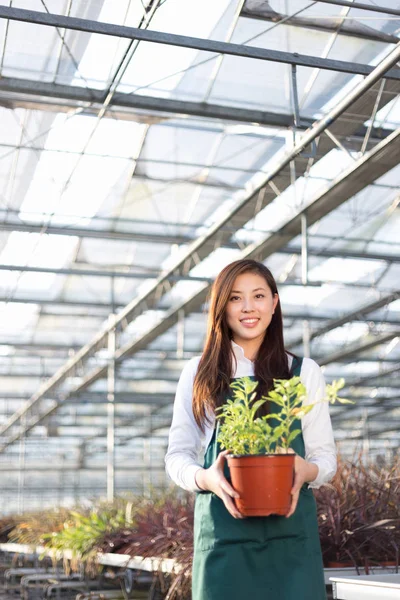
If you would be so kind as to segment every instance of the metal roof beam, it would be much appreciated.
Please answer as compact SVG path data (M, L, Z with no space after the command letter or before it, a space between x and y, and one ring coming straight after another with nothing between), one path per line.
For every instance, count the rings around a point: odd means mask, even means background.
M153 381L159 381L177 383L178 379L178 376L173 377L170 373L163 373L158 370L157 374L141 377L135 376L129 373L119 372L118 377L119 381L139 382L144 383L150 383ZM45 372L43 370L32 371L30 372L25 369L22 373L20 368L14 371L8 370L5 372L0 372L0 379L16 378L17 379L42 379L51 377L52 371Z
M397 385L396 382L391 382L387 377L397 373L400 369L398 362L394 367L383 369L379 373L361 377L351 380L346 380L346 385L344 389L350 391L355 388L359 388L364 386L373 387L378 386L377 382L381 377L385 377L384 387L396 389ZM364 399L344 392L344 396L353 400L356 404L349 406L336 406L335 418L345 418L364 406L359 403ZM373 404L365 405L365 408L377 408L381 406L385 407L385 409L398 408L398 398L395 396L377 396L374 398L368 400L373 400Z
M322 327L317 330L310 332L310 341L334 329L341 327L347 323L364 319L366 315L386 306L400 298L400 290L384 296L378 300L358 308L346 314L339 318L332 320ZM292 348L299 345L303 342L303 338L300 336L288 344L288 348Z
M386 370L382 370L376 374L368 374L370 375L360 377L354 380L346 381L346 388L362 387L365 385L372 387L368 385L375 380L382 377L386 377L393 374L400 370L398 362L397 365Z
M399 330L392 332L387 332L373 337L369 336L364 340L347 347L343 350L331 354L326 356L318 357L317 359L318 363L322 366L335 362L340 362L342 358L352 356L362 352L368 351L370 349L387 342L400 334ZM362 358L358 359L362 361Z
M77 465L63 465L63 463L45 465L36 463L32 465L27 463L22 471L27 473L40 472L99 472L106 473L106 467L101 465L82 466L78 467ZM131 472L154 471L160 471L165 472L165 465L138 465L130 464L129 466L125 466L116 464L114 469L119 472ZM18 463L12 464L6 465L0 465L0 472L3 473L12 472L16 473L21 471L21 469Z
M76 236L84 238L123 241L130 243L134 241L149 243L172 244L186 244L193 241L193 236L173 235L146 233L135 231L102 230L100 229L69 226L46 225L46 234L68 236ZM2 221L0 225L0 230L7 231L15 231L31 233L40 233L43 229L43 225L36 222L7 219L7 221Z
M1 346L9 346L17 350L12 354L13 359L25 359L29 358L37 360L50 358L63 359L64 361L68 358L70 349L78 350L81 346L70 347L66 345L64 350L47 348L35 348L35 345L25 349L16 348L12 342L2 342ZM389 364L398 362L398 358L388 356L382 357L377 354L376 355L343 357L340 361L341 364L352 364L357 362L376 363L385 363ZM141 361L145 363L150 359L148 358L164 360L164 358L157 355L163 350L158 350L143 357L138 355L134 356L136 361ZM195 355L201 354L203 348L199 347L197 349L184 351L184 360L188 359ZM181 361L181 357L176 357L176 350L169 348L170 355L166 356L165 360L170 361ZM385 321L386 324L394 324L400 327L400 320ZM382 321L377 319L371 323L375 323L381 325ZM0 400L5 397L4 393L0 393ZM29 395L24 395L25 400L29 399ZM368 318L368 323L372 322ZM290 329L290 324L287 328Z
M363 428L358 432L354 432L350 438L356 440L361 438L378 437L386 434L390 432L398 432L400 437L400 425L397 420L392 418L392 416L388 416L385 427L381 427L377 429L369 427L372 420L368 419L367 424L367 431Z
M294 53L270 50L264 48L198 38L124 26L85 19L29 10L0 6L0 18L53 27L57 27L90 33L106 35L115 37L175 46L220 54L280 63L327 70L351 74L358 74L366 76L373 72L373 66L351 62L327 59ZM390 68L396 65L395 61L388 69L385 78L400 80L400 68Z
M109 108L110 117L125 120L145 121L152 120L151 124L166 125L165 121L158 123L152 115L159 113L162 119L167 114L220 120L224 121L256 124L281 129L285 129L293 126L293 116L288 113L280 113L195 102L175 100L124 93L114 95ZM22 108L63 112L76 108L80 108L80 114L89 115L96 115L104 99L104 92L95 89L13 78L1 77L0 82L0 104L7 108ZM370 133L370 140L378 141L388 136L392 130L374 126ZM368 128L362 125L351 136L351 143L356 139L363 140ZM171 161L139 157L136 162L140 163L173 164ZM254 173L258 171L243 168L220 165L218 169ZM306 129L312 126L314 119L303 116L298 129ZM202 169L205 166L194 163L179 163L184 166ZM256 128L246 136L261 137ZM185 120L175 122L173 126L180 127L187 124ZM18 146L18 148L35 150L33 146ZM347 135L341 141L346 146ZM42 148L35 148L39 151L47 151ZM201 131L206 130L202 126Z
M336 18L331 16L331 20L322 20L311 16L299 17L277 12L269 7L253 5L247 6L246 2L239 16L251 19L269 22L278 23L282 21L284 25L306 29L328 32L337 33L341 36L355 37L363 40L376 41L386 43L397 43L398 39L395 35L391 35L381 31L368 27L363 27L358 24L344 22L339 29L337 22L340 21L340 14ZM348 5L353 7L353 3L349 2Z
M348 0L317 0L321 3L325 3L333 5L340 6L348 7L354 9L360 9L365 10L371 12L376 12L396 16L400 16L400 10L392 7L386 6L382 6L375 4L367 4L360 2Z
M106 309L111 312L113 306L117 308L125 305L123 304L107 302L97 302L73 300L57 299L51 299L28 297L15 297L11 298L6 295L4 296L0 296L0 302L7 302L22 304L38 304L44 306L67 306L83 308L82 307Z
M311 240L343 241L361 243L371 243L370 237L360 237L346 236L346 238L339 238L338 236L315 232L309 235ZM158 224L158 221L152 220L118 217L118 224L125 227L129 225L144 227L149 225L153 227ZM168 225L174 228L183 229L186 233L189 228L195 233L198 228L204 227L204 222L193 222L186 224L174 221L168 221ZM109 216L93 215L91 218L91 226L95 227L95 231L102 231L102 229L96 229L98 223L106 223L114 227L115 225L115 217ZM8 209L0 208L0 228L3 221L6 221L10 214L17 215L17 222L20 221L21 210L17 209ZM398 191L398 185L382 184L371 182L370 186L383 189L385 191L391 190ZM381 240L374 240L374 244L398 248L400 242ZM221 231L225 231L233 236L238 230L228 222L221 226ZM35 215L35 221L28 221L24 219L24 223L31 223L38 224L37 219L46 217L45 213L35 212L27 212L26 214ZM333 179L321 177L313 177L312 179L323 181L327 185L333 184ZM256 227L253 232L262 234L273 233L277 233L273 230L258 229ZM57 217L63 218L67 217L74 221L80 219L79 215L67 215L61 214ZM263 174L268 175L268 171L256 170L257 171L250 171L254 174ZM156 163L166 163L175 165L177 162L155 160ZM180 238L185 244L187 241L187 233ZM70 228L68 224L62 224L68 232ZM202 169L206 168L205 165L194 165ZM228 169L236 171L242 169L234 167ZM393 134L393 130L391 130L385 138ZM227 168L218 165L218 169ZM126 229L122 230L131 233L131 230ZM154 162L151 160L149 161L142 159L146 162ZM40 224L47 227L47 223ZM190 166L189 162L186 166Z
M174 395L168 392L163 393L157 392L152 393L150 392L145 393L139 392L117 392L115 395L115 404L151 404L162 405L167 404L173 401ZM70 399L69 404L73 405L76 404L80 405L91 404L100 404L107 403L107 392L87 392L85 393ZM0 393L0 402L13 400L20 401L29 399L30 396L26 394L17 394L12 392Z
M142 111L149 111L150 115L160 113L160 117L167 114L176 115L185 115L202 118L263 125L272 127L287 128L293 126L293 116L288 113L276 113L260 110L239 108L213 104L123 93L115 93L110 104L109 112L114 118L139 120L146 121L146 114ZM21 107L39 110L51 110L63 112L72 108L81 108L81 114L97 114L99 107L104 103L104 92L97 89L20 79L3 77L0 81L1 103L6 107ZM313 120L304 118L302 128L306 128L312 125ZM152 118L152 123L157 124L157 118Z
M172 236L163 234L143 233L132 231L98 230L92 228L56 226L50 225L46 226L46 233L53 235L70 235L84 238L103 239L113 241L125 241L130 243L133 241L139 241L164 244L186 244L191 243L196 239L193 235L177 236ZM390 263L395 263L400 262L400 256L393 253L390 254L386 253L340 249L313 249L311 246L308 250L308 255L324 258L337 257L366 260L381 260ZM43 231L43 225L33 222L10 220L1 222L0 226L0 230L9 231L15 231L31 233L39 233ZM276 253L291 254L301 254L301 247L296 245L282 248ZM230 248L238 248L238 243L227 241L223 246ZM313 236L310 236L309 241L312 242ZM24 266L21 270L26 270Z
M53 484L49 487L47 487L49 483L48 478L39 485L31 485L25 484L23 490L26 498L28 494L34 502L37 498L31 496L37 493L40 497L40 506L43 507L42 500L44 497L46 500L54 498L58 502L61 491L65 495L69 494L75 499L78 493L92 498L94 493L105 493L107 486L106 481L94 484L86 485L87 476L85 479L85 486L79 483ZM115 485L116 492L121 491L126 491L133 492L137 490L143 491L142 478L137 481L124 478L124 483L117 481ZM15 501L15 496L18 492L18 484L13 485L2 485L2 493L12 495L13 504ZM152 482L152 489L165 489L165 484L158 486L156 482Z
M150 271L137 273L129 271L96 269L80 268L58 268L36 267L22 265L0 264L0 271L15 271L19 272L48 273L58 275L89 276L100 277L138 279L142 280L149 279L156 279L160 277L159 272ZM169 280L174 282L183 281L188 281L211 282L210 278L185 275L170 275Z
M104 318L111 312L111 304L103 303L57 300L49 300L35 297L11 298L4 296L0 296L0 302L31 304L37 304L43 306L66 306L88 308L100 308L105 310L107 313L98 316ZM336 313L328 313L304 311L303 307L296 308L292 306L285 309L285 320L297 320L326 321L342 318ZM37 349L72 349L77 350L82 346L74 344L58 344L42 342L34 343L20 342L18 340L3 338L0 345L9 345L18 348ZM368 317L368 322L375 323L384 323L396 325L400 324L400 318L396 318L395 314L389 314L382 312ZM68 316L75 316L74 311L69 314L64 315L60 312L59 317ZM197 311L193 311L191 314L202 313L201 306ZM118 308L125 305L118 302L114 305ZM356 322L365 319L355 318ZM159 348L158 351L162 352L166 349ZM294 285L294 283L290 282L286 285ZM168 351L174 351L171 347ZM283 285L279 283L279 288Z

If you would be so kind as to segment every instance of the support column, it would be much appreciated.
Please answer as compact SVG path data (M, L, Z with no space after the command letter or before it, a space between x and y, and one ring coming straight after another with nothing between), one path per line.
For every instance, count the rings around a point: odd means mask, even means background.
M307 221L307 217L304 212L301 216L301 237L302 241L301 246L301 255L302 277L302 282L304 286L308 284L308 238ZM310 330L308 318L303 321L303 357L310 357Z
M108 358L107 383L107 502L113 502L115 495L115 391L116 369L115 361L116 339L116 330L113 326L108 333ZM115 320L115 316L113 313L109 318L110 322Z
M177 330L177 343L176 356L178 359L182 359L184 355L185 328L185 314L183 310L180 310L178 315Z
M26 435L25 433L20 437L19 450L19 460L18 483L18 489L17 512L19 514L23 514L24 510L24 497L25 475L25 468L26 446ZM26 423L26 414L24 414L21 420L21 426L25 431Z

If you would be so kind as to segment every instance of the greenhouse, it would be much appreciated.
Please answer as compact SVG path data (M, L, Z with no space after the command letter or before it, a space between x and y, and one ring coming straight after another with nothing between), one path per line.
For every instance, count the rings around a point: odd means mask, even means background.
M370 598L400 598L400 379L400 0L0 0L0 600L8 600L17 593L26 600L43 599L190 598L193 551L193 505L199 495L175 486L165 464L177 385L182 372L204 351L212 285L221 271L236 260L255 260L269 268L276 281L283 318L284 344L290 354L317 362L327 384L342 380L340 394L348 402L328 406L339 460L335 478L314 490L327 593L342 600L364 597L328 577L358 576ZM320 600L299 595L297 600Z

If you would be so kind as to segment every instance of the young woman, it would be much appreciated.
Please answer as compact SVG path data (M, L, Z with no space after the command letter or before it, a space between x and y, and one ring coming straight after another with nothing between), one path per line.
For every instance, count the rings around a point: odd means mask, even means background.
M277 287L271 272L261 263L251 260L239 260L225 267L215 281L211 296L207 337L202 356L190 360L183 371L178 384L166 460L167 471L176 484L187 490L196 491L192 599L197 600L243 600L247 597L255 597L261 600L322 600L326 599L315 503L311 488L318 487L332 478L336 470L336 452L327 403L320 403L301 420L302 433L292 444L296 457L291 506L286 517L276 516L243 518L233 503L237 494L230 484L226 458L227 451L221 452L216 439L215 409L223 404L229 394L229 385L233 378L255 376L258 381L258 396L267 393L272 387L274 378L286 379L299 374L307 391L307 403L323 398L325 385L319 366L309 358L299 359L284 350L282 316Z

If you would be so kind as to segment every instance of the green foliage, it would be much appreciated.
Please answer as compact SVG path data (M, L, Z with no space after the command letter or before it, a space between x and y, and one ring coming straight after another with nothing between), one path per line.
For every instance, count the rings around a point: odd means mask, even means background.
M26 514L21 517L16 517L16 525L9 535L9 541L31 545L45 546L47 550L55 560L62 557L66 571L73 570L78 570L81 564L85 563L88 571L94 572L98 545L106 535L125 528L134 526L139 505L143 502L142 498L133 497L129 499L119 498L115 499L113 503L98 501L92 506L77 506L73 509L60 508Z
M125 510L120 509L116 510L111 508L110 509L94 510L86 516L75 511L71 511L69 519L65 521L61 530L57 532L53 532L43 535L43 539L46 546L53 551L61 553L66 550L70 551L73 559L77 558L86 560L95 554L94 545L107 534L122 528L126 522L126 517Z
M293 442L301 432L300 428L292 428L320 402L333 402L352 403L338 397L338 391L344 387L344 378L326 386L326 395L321 401L303 405L306 398L306 390L299 377L294 377L287 380L274 380L274 388L266 395L255 401L256 395L257 382L248 377L244 377L234 381L231 385L232 396L219 410L217 417L221 422L218 441L223 449L228 449L235 455L243 455L266 454L283 451L287 452ZM259 408L268 402L279 409L262 416L256 416Z

